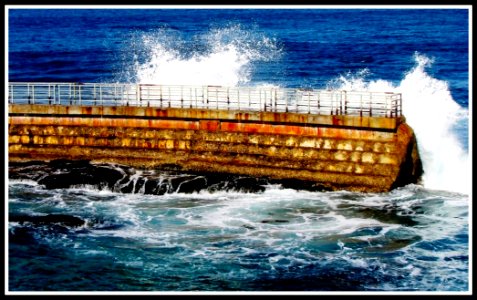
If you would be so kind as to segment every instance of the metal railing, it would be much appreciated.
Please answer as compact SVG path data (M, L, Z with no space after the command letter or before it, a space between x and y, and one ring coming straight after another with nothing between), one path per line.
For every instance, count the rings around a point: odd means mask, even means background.
M333 90L310 90L272 87L242 87L167 85L108 83L41 83L11 82L8 86L8 103L13 104L69 105L92 106L140 106L170 108L189 108L252 111L289 112L322 115L348 115L371 116L400 117L402 113L402 102L401 93Z

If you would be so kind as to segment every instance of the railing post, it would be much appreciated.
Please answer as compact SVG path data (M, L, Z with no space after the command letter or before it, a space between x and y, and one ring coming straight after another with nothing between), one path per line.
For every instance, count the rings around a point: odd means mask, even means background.
M339 93L340 101L338 105L337 115L343 115L343 91L342 91Z
M183 98L183 86L180 86L180 94L181 100L180 98L181 102L181 108L184 108L183 101L184 101Z
M71 82L68 86L68 93L70 105L72 105L72 86Z
M310 100L311 94L309 90L308 93L308 114L312 113L311 112L310 105L311 105L310 101L312 100Z
M319 115L320 111L320 107L321 93L319 92L317 92L317 108L318 110L317 112Z
M369 108L369 115L371 118L372 114L372 99L373 101L372 97L373 99L372 94L372 92L370 92L369 95L370 95Z
M51 86L52 85L48 84L48 104L51 105Z
M82 105L81 92L81 85L78 84L77 87L78 87L78 91L79 105Z
M164 104L165 91L163 91L163 87L164 86L160 85L160 106L161 108L165 105ZM151 86L146 87L148 88L148 97L149 99L150 95Z
M11 84L9 84L9 103L12 103L13 105L14 101L14 96L13 85Z
M172 99L171 94L171 90L169 85L168 90L168 102L169 100L168 105L169 109L171 106Z
M102 92L102 85L99 85L99 97L100 101L103 101Z
M191 110L193 106L192 103L192 87L189 87L189 107Z
M196 110L198 108L198 104L197 91L197 87L194 87L195 102L195 106Z
M237 98L238 110L240 110L240 97L239 88L237 88Z
M392 106L392 102L390 101L391 97L388 96L387 93L384 93L384 110L383 115L386 117L390 117L393 113Z
M229 91L229 87L227 87L227 110L230 110L230 100Z
M296 112L298 113L299 111L299 107L298 109L299 105L298 107L299 98L302 98L298 96L296 96L300 94L299 90L296 91L295 100Z
M277 101L278 101L277 97L277 93L276 89L272 89L272 95L273 93L274 91L274 97L272 96L273 98L273 108L274 106L273 111L276 112L277 112Z
M27 96L28 104L31 104L30 84L27 84Z
M137 96L137 101L139 105L142 105L144 98L143 100L142 93L143 95L142 87L144 87L140 84L137 84L136 92ZM145 100L147 104L147 107L150 107L151 105L151 101L150 97L146 97L148 98ZM148 93L149 95L149 90Z
M348 92L344 91L345 95L345 108L344 106L345 111L345 115L349 114L348 113L347 108L348 108L347 93Z
M262 100L261 89L259 89L259 110L260 112L262 108L261 104L262 106ZM264 107L265 111L266 111L265 105Z
M163 85L159 85L159 106L162 108L164 104L164 94ZM146 86L147 90L147 95L149 100L151 96L150 95L151 86ZM153 98L154 100L154 97Z
M289 108L289 99L290 101L289 95L289 91L286 91L285 94L286 95L285 98L285 112L289 113L288 112L289 110L288 106Z
M399 105L399 114L398 116L398 112L396 113L396 117L400 116L399 117L402 115L402 94L400 94L402 93L398 94L398 105L395 106L398 107Z
M93 105L96 105L97 98L96 95L96 84L93 84ZM100 100L101 102L101 99Z
M331 95L332 102L331 103L331 115L333 115L337 114L336 107L336 103L335 103L336 101L335 92L332 92Z
M361 118L363 114L363 102L362 100L363 96L362 94L358 95L360 96L360 109L359 111Z
M251 87L249 87L248 90L248 108L251 109Z

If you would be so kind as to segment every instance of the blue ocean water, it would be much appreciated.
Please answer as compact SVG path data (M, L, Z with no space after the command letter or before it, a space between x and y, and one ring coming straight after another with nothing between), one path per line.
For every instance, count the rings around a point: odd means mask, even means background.
M205 191L191 194L176 192L159 195L146 195L138 188L135 193L124 193L88 186L49 190L35 180L17 180L9 171L8 196L8 290L14 292L66 291L235 292L307 291L312 292L466 292L470 290L469 241L470 178L468 121L469 99L469 10L461 8L419 9L275 9L158 9L8 9L8 82L130 82L166 84L256 85L396 91L403 93L403 112L417 136L425 172L422 185L410 185L387 193L367 194L345 192L312 192L267 185L263 192L225 191ZM85 224L74 226L59 222L16 221L12 216L43 216L53 214L82 219ZM140 177L143 170L133 170Z

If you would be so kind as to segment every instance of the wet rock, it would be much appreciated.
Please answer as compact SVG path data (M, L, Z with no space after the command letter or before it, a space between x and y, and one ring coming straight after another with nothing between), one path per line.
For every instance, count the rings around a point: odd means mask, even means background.
M109 188L113 187L117 181L124 177L124 174L117 170L105 167L96 167L91 170L94 179L106 183Z
M338 207L343 215L350 217L356 217L372 219L378 220L384 223L393 224L399 224L407 226L415 226L419 224L412 215L403 215L400 209L391 205L387 205L383 207L359 207L351 205L344 204L340 204Z
M146 179L141 177L139 177L134 181L134 193L140 193L142 191L146 181Z
M182 193L188 193L199 192L207 188L207 182L206 178L202 177L196 177L191 179L185 180L181 182L177 189L177 192Z
M253 226L249 226L251 225L249 225L245 224L241 226L243 227L250 230L254 230L257 229Z
M48 165L53 168L58 169L64 169L69 170L67 169L81 168L85 168L89 166L90 166L90 162L87 160L76 160L56 159L58 160L54 160L50 161Z
M275 184L279 184L284 188L286 188L298 190L317 191L318 192L329 191L333 190L331 188L325 185L317 183L318 182L300 180L294 179L285 179L281 180L274 180L271 182Z
M117 192L130 193L133 191L133 187L134 183L131 180L129 176L125 176L123 177L115 183L113 190Z
M102 166L91 165L88 161L70 161L56 160L49 163L48 167L51 168L50 174L46 175L37 182L42 185L43 185L48 189L69 188L74 186L91 185L101 189L105 186L111 189L117 181L124 177L124 174L119 170Z
M144 194L161 195L165 194L167 191L167 184L162 183L162 180L161 180L157 178L148 178L148 179L145 184Z
M8 175L9 179L28 180L32 180L36 181L43 177L49 173L51 173L51 169L46 162L36 161L32 161L28 162L9 162L9 170Z
M241 191L253 193L261 192L265 191L265 187L264 187L268 182L264 179L248 177L240 177L233 180L233 188L239 191Z
M262 192L265 190L264 184L265 185L269 182L265 179L261 178L255 178L251 177L228 174L206 173L201 173L207 180L207 191L211 192L222 191L235 191L255 193Z
M79 227L85 224L85 221L80 218L74 216L63 214L50 214L43 216L35 216L23 214L13 214L9 216L9 222L17 222L22 225L28 223L35 225L48 225L55 224L64 226L69 227Z
M113 219L93 218L92 219L88 221L88 226L93 229L98 230L115 230L123 228L126 224L122 222L117 221Z
M277 219L274 219L270 220L262 220L261 223L269 223L273 224L282 223L286 223L290 222L287 220Z
M38 181L38 183L45 186L45 188L50 189L68 188L77 185L93 184L92 177L88 175L82 176L77 174L71 173L63 173L65 174L52 175L48 175Z
M264 192L267 184L279 184L284 188L289 188L298 190L325 191L330 189L317 183L297 180L271 180L267 178L258 178L234 174L206 172L190 172L186 174L176 165L163 165L156 170L140 171L127 166L104 164L92 164L86 160L79 160L75 161L61 159L48 162L41 162L37 161L25 163L14 163L9 166L9 178L16 179L29 179L34 180L47 189L68 188L82 186L92 186L99 189L107 188L112 191L123 193L135 193L159 195L176 192L181 193L191 193L203 191L213 192L222 191L235 191L249 193L257 193Z

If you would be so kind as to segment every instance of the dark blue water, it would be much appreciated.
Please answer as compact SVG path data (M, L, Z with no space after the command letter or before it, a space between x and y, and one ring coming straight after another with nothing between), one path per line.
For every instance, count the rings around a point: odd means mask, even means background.
M49 190L35 180L10 180L8 191L10 221L8 225L8 290L13 291L213 291L274 291L465 292L469 290L469 212L470 190L468 165L469 13L466 9L8 9L8 80L35 82L136 82L172 84L275 85L285 87L380 89L403 92L404 113L417 134L426 174L422 186L410 186L382 194L306 192L266 185L265 192L222 191L188 194L177 192L161 195L144 195L139 187L133 194L86 186ZM81 225L30 218L62 214L82 221ZM443 126L428 127L433 121Z
M340 74L370 68L372 72L370 79L382 79L398 83L404 75L414 64L413 54L417 51L438 61L430 72L433 77L446 80L452 87L451 92L458 103L467 106L468 96L468 11L463 9L448 10L444 9L411 10L407 9L369 9L337 10L322 9L282 10L275 9L205 10L136 9L132 10L63 9L25 10L14 9L9 11L9 81L56 81L89 82L134 81L133 77L125 77L125 69L130 68L135 56L149 55L137 41L138 35L155 33L162 30L165 36L176 39L174 47L183 53L206 51L208 39L202 38L213 30L240 26L254 41L254 36L262 35L274 40L284 54L270 61L257 60L253 64L252 82L267 82L289 87L323 87L331 79ZM231 32L224 39L237 39L242 38Z

